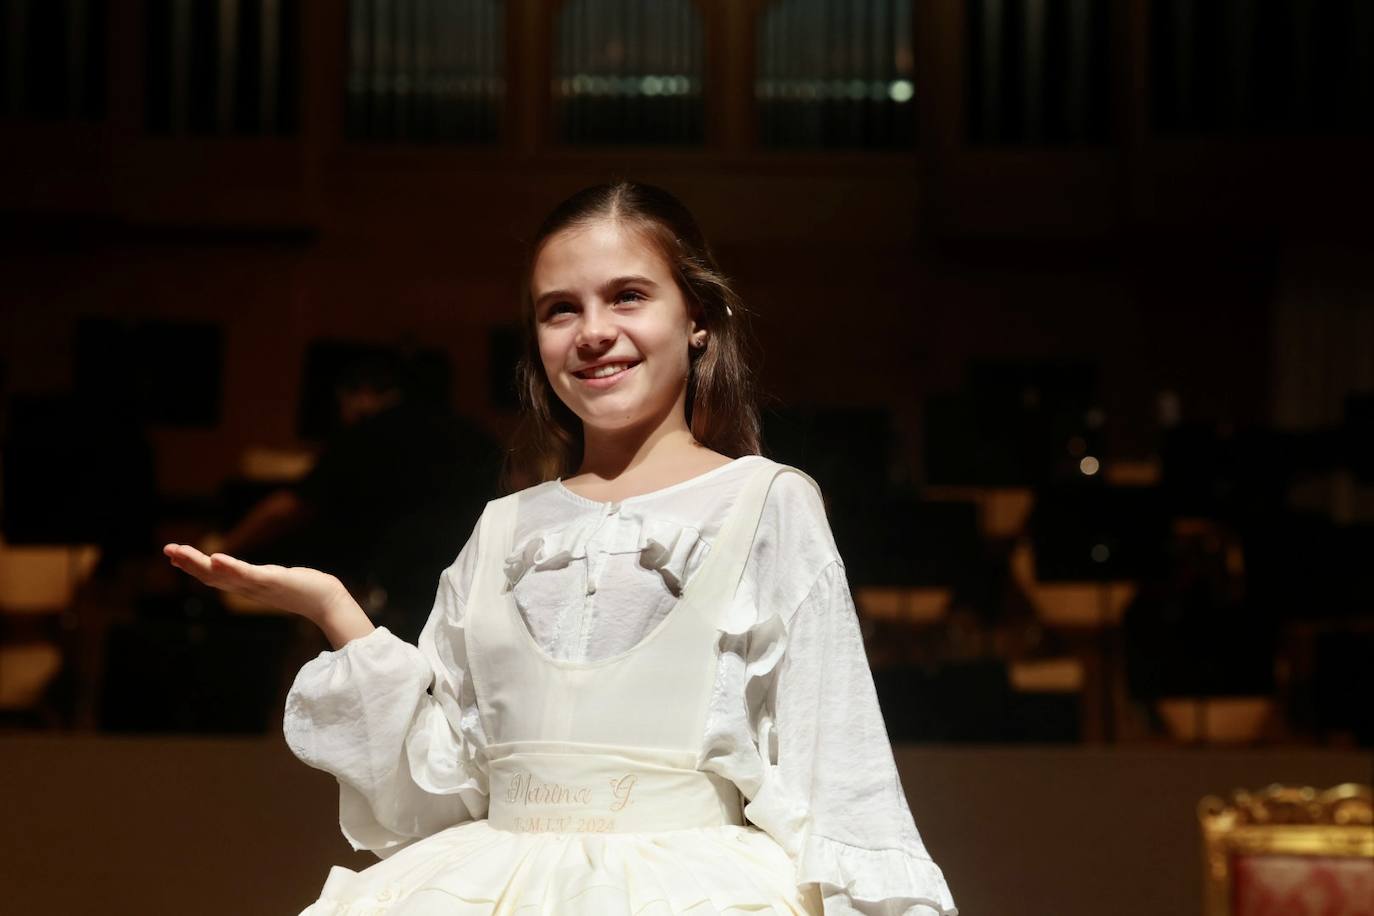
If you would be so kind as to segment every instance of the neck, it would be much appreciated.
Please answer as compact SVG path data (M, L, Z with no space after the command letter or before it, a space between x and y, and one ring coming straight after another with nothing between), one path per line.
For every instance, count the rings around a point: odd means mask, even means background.
M600 429L584 424L584 442L583 459L578 471L578 475L589 475L607 480L615 479L642 467L676 458L693 449L702 447L692 435L686 424L684 399L680 396L673 408L655 424L623 429Z

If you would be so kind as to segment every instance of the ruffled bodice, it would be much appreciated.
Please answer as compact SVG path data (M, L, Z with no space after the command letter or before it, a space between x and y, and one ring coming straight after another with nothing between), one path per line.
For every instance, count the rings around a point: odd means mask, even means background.
M593 516L584 515L554 531L531 533L505 560L504 567L507 583L515 589L530 570L543 571L563 569L575 561L595 560L607 556L634 556L641 568L658 574L674 595L680 594L684 584L710 553L710 545L696 527L659 516L646 516L642 511L621 507L616 512ZM596 577L590 575L587 580L593 593L597 585Z
M879 713L847 583L819 495L811 485L785 474L770 491L740 587L720 615L715 668L699 745L698 768L737 785L749 824L764 831L789 857L797 880L824 898L825 914L956 913L948 888L912 822ZM340 782L342 828L353 846L388 858L447 826L485 817L488 805L487 743L467 661L466 616L478 547L477 531L442 576L436 604L416 649L382 629L307 663L288 696L286 731L291 748L306 762L334 773ZM612 504L586 500L554 480L521 492L518 527L500 570L536 643L551 657L586 661L609 657L636 645L670 610L709 556L721 524L752 464L767 460L752 456L666 490Z

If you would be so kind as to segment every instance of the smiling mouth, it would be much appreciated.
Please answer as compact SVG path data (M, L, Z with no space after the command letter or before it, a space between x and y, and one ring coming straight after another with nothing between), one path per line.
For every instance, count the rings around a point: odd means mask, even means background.
M614 377L634 367L640 361L628 361L620 363L610 364L572 373L577 377L587 380L595 380Z

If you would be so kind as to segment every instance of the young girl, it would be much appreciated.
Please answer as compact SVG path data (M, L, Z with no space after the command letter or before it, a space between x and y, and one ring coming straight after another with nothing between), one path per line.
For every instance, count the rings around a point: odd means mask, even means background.
M341 829L354 848L372 850L383 860L358 873L335 866L308 914L590 914L620 916L680 913L955 914L941 871L927 854L907 807L876 700L845 575L814 480L760 455L740 304L682 203L658 187L622 182L583 190L556 208L536 236L523 288L528 347L518 373L527 411L511 463L540 482L488 504L457 560L441 575L437 599L416 647L371 624L335 578L315 570L253 565L175 544L164 549L173 564L218 588L247 594L314 619L334 647L303 666L286 700L285 735L295 755L339 780Z

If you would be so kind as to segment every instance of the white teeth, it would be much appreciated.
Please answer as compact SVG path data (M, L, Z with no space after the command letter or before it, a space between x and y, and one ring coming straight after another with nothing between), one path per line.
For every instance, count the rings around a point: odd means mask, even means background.
M586 378L603 378L617 373L630 367L630 363L623 363L621 364L610 364L602 366L585 373L579 373Z

